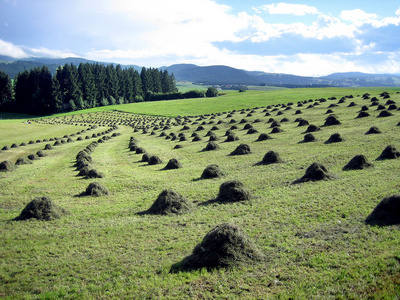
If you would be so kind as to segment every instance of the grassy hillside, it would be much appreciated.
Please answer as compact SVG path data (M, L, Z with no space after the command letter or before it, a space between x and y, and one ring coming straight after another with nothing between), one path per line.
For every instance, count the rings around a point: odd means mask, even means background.
M0 258L0 295L7 299L103 298L232 299L304 298L337 299L362 298L399 299L400 273L399 225L373 226L365 224L365 219L383 198L399 192L400 159L376 160L386 146L392 144L400 150L399 110L388 110L393 116L377 118L381 111L372 105L371 98L375 97L388 109L388 99L400 105L400 96L395 89L331 89L231 92L219 98L131 104L38 119L27 125L24 119L0 121L0 148L14 144L19 147L1 151L0 160L15 161L58 141L65 141L45 152L46 156L8 172L0 172ZM170 273L171 266L182 261L212 228L226 222L236 224L245 232L266 257L262 262L212 270L203 269ZM47 196L72 214L53 221L12 221L32 199L39 196ZM191 212L180 215L159 215L143 214L153 203L164 189L173 189L184 196L193 207ZM220 185L229 180L240 180L252 196L248 201L225 203L210 201L217 197ZM89 155L93 158L92 167L104 174L104 178L83 179L74 165L78 151L106 136ZM332 180L293 184L313 162L322 163L333 176ZM152 165L142 161L142 155L127 148L132 137L150 154L160 156L162 164ZM364 170L343 171L343 167L357 154L364 154L374 166ZM302 143L308 126L299 126L295 120L300 117L321 128L315 134L316 142ZM98 197L82 195L88 185L96 180L109 190L109 195ZM226 175L220 178L200 180L204 167L217 163ZM259 163L270 149L279 153L283 163L264 165ZM208 131L215 133L219 150L203 151L209 140ZM251 154L234 156L229 154L243 142L251 148ZM342 125L323 126L331 108ZM170 158L177 158L183 164L181 169L163 170ZM240 140L226 142L225 132L234 125L238 128L232 130ZM329 144L325 143L333 133L340 133L345 141ZM363 105L368 107L369 117L356 118ZM272 133L272 118L280 123L281 133ZM382 133L365 135L371 126L377 126ZM267 133L273 139L256 141L261 133ZM258 132L251 134L243 128L250 123ZM391 94L387 100L378 95L384 90ZM337 98L325 102L314 100L333 96ZM193 133L200 135L201 141L193 141ZM367 91L371 94L370 99L360 97ZM173 139L183 133L186 140ZM354 95L340 103L339 98ZM174 119L178 115L195 117ZM119 128L106 133L113 125Z
M376 88L354 88L294 89L274 90L269 92L252 90L241 93L237 91L221 91L223 95L216 98L205 98L147 102L100 107L88 110L67 113L67 115L77 115L90 112L112 111L117 110L123 112L153 116L164 116L168 117L185 116L195 116L205 114L225 112L236 109L244 109L264 106L268 105L285 104L292 102L295 103L306 100L335 97L340 97L348 95L359 96L367 92L378 94L384 91L388 91L394 93L400 90L400 88L386 88L378 87ZM64 114L58 116L64 116Z

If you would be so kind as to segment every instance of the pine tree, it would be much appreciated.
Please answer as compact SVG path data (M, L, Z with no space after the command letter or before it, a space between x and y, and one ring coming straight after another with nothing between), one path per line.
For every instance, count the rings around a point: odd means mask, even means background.
M87 63L83 64L81 63L78 68L78 80L80 89L82 93L82 100L84 103L84 108L92 108L97 106L96 99L96 94L97 94L94 77L92 71L92 67L91 65Z
M61 100L63 104L63 107L68 107L71 100L75 103L80 99L81 93L77 81L77 69L74 65L70 64L71 65L66 64L62 67L57 69L56 74L60 87L60 94Z
M16 108L17 112L25 113L29 113L31 106L32 98L33 92L34 94L33 85L31 82L30 73L26 70L20 73L19 73L15 79L15 86L14 84L15 96Z
M2 110L6 110L6 111L10 109L10 105L13 101L13 93L11 80L9 76L9 75L2 71L0 71L0 107Z

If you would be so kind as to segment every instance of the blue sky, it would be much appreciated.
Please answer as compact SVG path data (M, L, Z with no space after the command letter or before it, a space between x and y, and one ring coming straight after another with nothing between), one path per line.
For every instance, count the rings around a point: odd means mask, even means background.
M21 58L32 56L43 57L66 57L77 56L95 60L152 67L157 67L181 63L193 63L199 65L225 65L250 70L311 76L319 76L337 72L359 71L369 73L400 73L400 2L392 0L378 1L365 0L305 1L273 1L251 0L243 1L215 0L8 0L0 0L0 54Z

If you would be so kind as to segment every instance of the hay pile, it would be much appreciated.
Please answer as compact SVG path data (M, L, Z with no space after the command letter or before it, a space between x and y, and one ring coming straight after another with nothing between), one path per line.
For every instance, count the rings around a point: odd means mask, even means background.
M262 135L261 133L256 141L262 141L270 139L272 139L268 134L264 133L262 133Z
M155 201L152 206L145 212L151 214L164 215L173 214L180 214L188 212L191 210L191 204L183 196L171 189L164 189L159 195Z
M95 196L97 197L101 196L108 195L109 192L108 191L104 186L97 182L91 182L87 188L86 187L85 195L91 196Z
M87 179L98 178L103 178L104 176L104 174L100 172L99 172L95 169L90 169L88 173L85 178Z
M279 153L278 153L274 151L268 151L264 156L260 164L268 165L269 164L278 163L282 163L283 161L280 157Z
M400 194L396 194L389 197L384 198L374 209L368 217L367 217L365 222L370 225L386 226L391 225L395 225L400 224Z
M228 142L232 142L240 139L232 132L233 133L230 133L228 134L226 140L224 141Z
M326 167L319 163L314 162L307 168L304 176L297 180L292 183L294 184L312 181L329 180L334 179L334 176L330 173L328 171Z
M384 117L388 117L393 116L393 114L386 110L382 110L377 117L380 118Z
M218 150L220 148L218 144L213 141L209 141L211 142L208 142L206 146L202 151L209 151Z
M325 144L337 143L340 142L344 141L344 140L340 134L339 133L335 133L331 135L327 141L325 141Z
M70 213L68 211L54 204L49 198L44 196L45 197L38 197L34 199L29 203L27 205L22 211L20 215L13 220L17 220L15 221L25 220L33 218L44 221L49 221L60 218L65 215Z
M328 116L325 121L324 126L340 125L341 123L338 118L335 114L332 114Z
M224 174L223 172L217 164L211 164L204 169L201 176L201 179L205 179L218 178L224 176Z
M321 130L319 126L311 124L311 126L310 124L305 132L307 133L312 132L316 132Z
M14 164L11 162L7 160L0 163L0 172L6 172L13 171L15 168Z
M230 153L231 156L238 155L244 155L249 154L251 153L251 149L249 145L245 144L240 144L234 151Z
M388 145L382 152L380 156L376 159L378 160L391 159L395 159L399 157L400 157L400 152L392 145Z
M279 127L275 127L271 130L271 134L279 133L284 132L282 131L284 130Z
M161 164L162 162L162 160L156 155L151 155L148 161L149 166L150 165L154 165Z
M251 239L247 236L243 230L236 225L228 223L225 223L217 226L207 233L200 244L195 247L191 255L185 258L182 262L172 266L171 271L184 270L189 270L205 268L211 269L218 268L230 267L242 264L248 264L263 260L264 256Z
M36 160L40 158L35 154L30 154L29 156L28 154L28 159L31 160Z
M181 164L177 159L173 158L169 160L167 164L164 168L166 170L177 169L182 168L182 165Z
M308 134L304 135L304 137L303 141L300 142L304 143L313 142L317 141L317 140L313 134L311 133L306 133Z
M25 158L18 158L15 164L16 165L21 165L32 164L32 162L31 162Z
M371 127L370 128L365 134L367 135L370 134L380 134L381 132L378 127L374 126L373 126Z
M360 170L368 168L373 167L373 164L369 162L367 158L363 155L357 155L353 157L346 166L343 167L343 170Z
M250 200L251 196L250 197L250 192L245 189L243 184L240 181L236 180L230 180L232 181L227 181L221 184L219 191L219 193L216 199L216 201L225 202L234 202Z
M356 118L361 118L368 117L371 115L369 113L365 111L361 111L357 116Z
M297 119L296 118L295 122L297 121L298 123L298 127L304 126L308 126L309 124L310 123L306 120L301 118Z

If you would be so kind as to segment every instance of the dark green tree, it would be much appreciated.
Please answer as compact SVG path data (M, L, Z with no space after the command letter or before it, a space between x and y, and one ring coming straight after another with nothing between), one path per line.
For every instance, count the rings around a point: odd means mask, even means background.
M218 95L218 90L214 87L209 87L206 92L206 94L205 92L206 97L217 97Z
M52 76L49 70L45 65L40 69L38 68L31 71L30 76L32 77L31 81L34 85L34 93L32 96L32 107L31 109L33 114L50 114L56 112L56 104L54 98L53 89L53 85Z
M11 109L10 105L14 102L13 96L13 92L12 83L10 78L8 74L2 71L0 71L0 108L3 110L7 111Z
M72 99L75 105L81 96L81 92L78 85L78 74L76 66L72 65L65 64L64 66L57 69L56 74L57 79L59 83L60 93L60 97L63 104L63 108L65 109L70 106L70 102Z
M82 100L84 103L84 108L90 108L97 107L97 89L96 89L94 77L92 72L93 66L88 63L84 63L86 64L81 63L78 68L78 79L79 85L82 95Z
M16 112L25 113L29 113L29 108L30 110L32 96L34 92L33 87L33 86L30 81L30 73L26 70L17 75L14 81L14 87L16 107Z
M105 67L100 64L96 64L92 66L92 71L94 78L95 86L96 92L97 90L96 97L96 102L97 106L100 106L102 101L106 97L105 92Z

